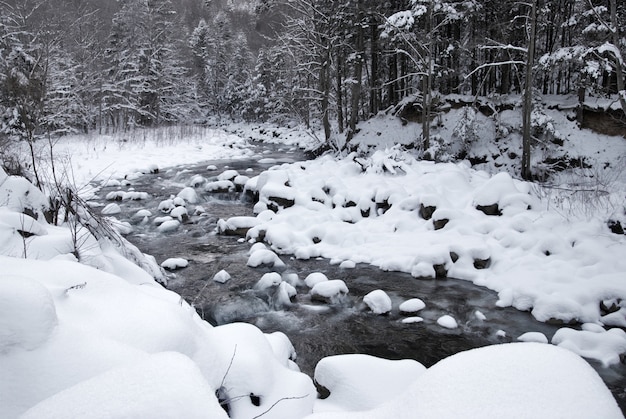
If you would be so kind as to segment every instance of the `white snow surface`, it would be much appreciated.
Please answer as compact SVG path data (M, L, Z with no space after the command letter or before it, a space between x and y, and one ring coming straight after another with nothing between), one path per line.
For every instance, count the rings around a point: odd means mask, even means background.
M324 358L317 364L314 375L315 381L329 390L331 395L327 398L316 402L315 407L315 412L330 411L358 411L371 409L393 398L407 389L426 369L422 364L412 360L403 360L393 361L361 354L331 356Z
M376 314L385 314L390 312L392 308L392 303L391 299L387 293L383 290L377 289L366 294L363 299L364 303L368 306L371 311Z
M362 412L321 412L310 415L307 419L410 419L414 418L443 419L468 418L473 419L527 418L532 419L567 418L624 418L611 394L593 368L579 356L555 346L535 343L514 343L490 346L459 353L444 359L422 373L407 389L376 408ZM359 373L357 380L349 385L363 386L362 381L375 381L375 375L366 377Z

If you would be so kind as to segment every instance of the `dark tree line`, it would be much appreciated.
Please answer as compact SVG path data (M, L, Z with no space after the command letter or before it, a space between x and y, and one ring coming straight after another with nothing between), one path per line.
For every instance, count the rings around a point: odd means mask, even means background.
M583 100L587 94L613 94L625 111L624 74L626 4L618 0L387 0L259 0L255 2L228 0L0 0L0 133L22 137L30 142L42 134L92 130L115 131L134 127L228 119L269 120L297 116L308 124L320 123L327 141L338 148L351 140L359 121L408 101L418 106L423 128L417 146L429 148L430 122L443 95L460 94L472 97L513 94L526 95L524 109L530 112L533 94L576 94Z

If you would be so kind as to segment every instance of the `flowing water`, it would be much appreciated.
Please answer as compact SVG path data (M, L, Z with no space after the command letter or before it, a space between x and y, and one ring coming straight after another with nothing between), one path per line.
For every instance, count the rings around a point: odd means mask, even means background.
M292 302L287 304L276 299L275 289L260 291L254 289L254 285L269 268L251 268L246 265L250 244L237 237L216 234L216 221L239 215L252 215L253 203L239 192L221 193L201 193L202 187L197 188L205 213L191 216L176 232L158 233L152 219L162 215L157 209L160 202L179 192L196 173L210 179L227 169L236 169L241 175L253 176L275 164L294 162L304 158L301 152L268 145L257 144L258 155L251 159L206 162L202 164L178 167L145 176L131 182L135 191L148 192L150 199L119 202L123 212L116 216L121 220L131 220L138 209L149 209L153 215L148 222L135 224L133 233L126 237L146 253L154 255L159 263L170 257L181 257L189 260L189 266L171 273L168 286L193 305L204 319L215 325L241 321L254 324L266 332L282 331L290 338L298 355L297 363L304 372L312 376L316 363L323 357L336 354L361 353L393 359L411 358L429 366L446 357L464 350L499 343L515 341L517 336L530 331L540 331L550 339L559 327L535 321L529 313L509 308L496 308L496 293L466 281L452 279L420 280L403 273L382 271L367 265L358 265L353 269L343 269L324 260L297 260L284 254L280 257L287 265L281 272L284 277L297 275L302 280L311 272L323 272L330 279L343 279L350 291L348 296L332 303L312 302L305 286L298 286L298 294ZM626 413L626 367L622 365L606 368L591 362L610 388L622 408ZM381 288L391 296L394 308L388 315L375 315L367 310L361 298L370 291ZM418 313L424 322L407 324L400 321L407 316L398 312L398 304L409 298L421 298L427 306ZM446 313L457 319L459 327L451 330L438 326L436 320ZM224 284L213 281L213 276L224 268L232 277ZM486 316L484 322L475 316L476 309ZM115 188L103 188L100 195L104 196ZM218 170L208 172L207 165L216 165Z

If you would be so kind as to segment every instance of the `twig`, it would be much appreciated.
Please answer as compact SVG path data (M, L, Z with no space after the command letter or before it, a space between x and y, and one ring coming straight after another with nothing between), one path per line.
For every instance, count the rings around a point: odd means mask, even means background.
M287 400L294 400L301 399L305 398L309 396L308 394L301 396L285 397L278 400L274 403L265 411L259 415L253 417L252 419L257 419L265 415L279 403L282 401Z

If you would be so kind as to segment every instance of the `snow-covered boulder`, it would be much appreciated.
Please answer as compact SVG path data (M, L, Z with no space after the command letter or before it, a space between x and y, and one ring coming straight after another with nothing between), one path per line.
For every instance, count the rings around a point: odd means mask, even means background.
M235 187L234 183L229 180L217 180L219 181L208 182L204 188L206 192L217 193L224 193L234 191Z
M26 277L8 276L0 275L0 355L14 349L34 350L49 338L56 326L58 321L54 302L49 290L37 281Z
M382 290L378 289L371 292L364 296L363 301L369 308L373 313L378 314L386 314L390 312L392 308L392 302L389 296Z
M349 291L344 281L340 280L328 280L326 281L318 282L311 288L310 293L312 300L318 300L324 302L335 302L339 298L344 295L348 294Z
M549 342L548 339L543 333L539 332L526 332L518 337L517 340L521 342L530 342L543 343L547 344Z
M316 366L314 377L317 384L323 387L330 393L328 397L316 403L316 412L331 411L359 411L371 409L392 399L407 389L427 369L417 361L409 360L403 360L393 361L361 354L331 356L321 359Z
M247 262L247 266L252 267L267 266L275 268L284 268L285 266L284 262L275 253L268 249L262 249L256 251L250 255Z
M328 279L326 275L320 272L313 272L306 277L304 281L305 283L309 288L313 288L316 284L324 281L328 281Z
M107 205L100 212L104 215L113 215L121 213L121 209L119 205L115 203L111 203Z
M184 201L190 203L190 204L194 204L198 202L198 196L196 190L191 187L184 187L177 195L177 197L184 199Z
M220 283L224 283L231 279L231 275L226 271L222 269L214 275L213 280L216 282Z
M246 236L249 229L259 224L259 220L255 217L243 216L234 216L236 217L231 217L226 220L220 218L217 223L217 230L218 234L231 235L242 236Z
M157 231L161 233L165 233L172 232L178 229L181 223L177 220L167 220L162 223L157 227Z
M569 328L561 328L556 332L552 338L552 344L565 348L583 357L598 360L605 366L619 363L622 355L626 354L626 332L618 328L613 328L606 331L577 330Z
M259 281L255 284L254 288L258 290L264 290L271 287L279 285L282 281L281 275L275 272L271 272L263 275Z
M441 326L442 327L449 329L454 329L458 327L458 323L457 322L452 316L448 315L443 315L437 319L437 324Z
M174 270L187 267L189 263L187 259L181 258L168 258L162 262L160 266L165 269L172 270Z
M582 419L592 418L616 419L624 417L611 393L598 375L589 364L578 356L556 346L534 343L515 343L489 346L464 352L448 357L429 368L406 390L374 409L366 412L322 412L311 415L306 419L354 419L473 418L490 419L513 418L554 418L558 417Z
M403 302L399 306L399 311L402 313L414 313L419 311L425 308L425 303L421 299L417 298L413 298Z

